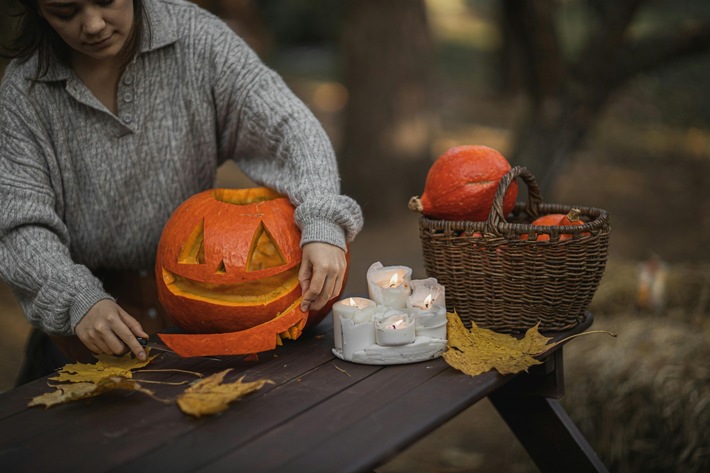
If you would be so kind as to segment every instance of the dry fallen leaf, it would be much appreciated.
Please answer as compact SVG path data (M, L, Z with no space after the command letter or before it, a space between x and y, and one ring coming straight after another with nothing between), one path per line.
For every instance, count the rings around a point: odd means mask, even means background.
M272 383L272 381L264 379L246 383L242 382L243 377L232 383L222 384L224 377L232 369L227 369L198 381L184 391L177 399L178 406L185 413L197 417L216 414L227 409L229 403L261 388L267 383Z
M154 398L154 392L141 386L137 381L120 376L112 376L100 379L96 382L77 382L68 384L56 385L56 390L33 398L28 405L29 407L43 405L48 407L81 399L92 397L109 391L118 389L142 392Z
M541 364L535 357L540 355L560 344L578 336L594 333L606 333L615 337L613 333L605 331L590 331L568 337L549 345L551 339L540 334L538 330L539 323L527 331L522 339L518 339L509 335L499 333L479 327L473 322L470 330L466 329L458 315L454 313L447 313L447 321L448 349L442 356L450 366L474 377L495 368L500 374L510 374L527 371L530 366Z
M532 355L541 352L549 339L541 336L537 330L537 326L529 330L523 339L519 340L509 335L497 333L487 329L479 328L473 321L471 330L467 330L456 313L447 313L448 325L447 329L449 349L442 355L449 365L467 374L474 376L495 369L502 374L516 373L528 369L531 365L541 364Z
M67 364L58 371L58 375L48 379L64 382L70 382L74 383L85 382L97 382L103 379L116 376L127 378L132 378L132 370L144 367L150 363L157 355L146 357L145 361L134 358L130 352L120 357L109 355L94 355L98 360L95 364L74 363Z

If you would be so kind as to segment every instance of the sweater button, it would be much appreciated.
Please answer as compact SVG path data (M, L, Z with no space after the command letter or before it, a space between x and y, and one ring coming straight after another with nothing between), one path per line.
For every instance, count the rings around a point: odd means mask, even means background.
M126 85L130 85L133 81L133 76L131 75L126 75L123 79L123 83Z
M130 92L126 92L123 96L123 98L124 102L128 103L132 102L133 98L133 96Z
M131 123L133 119L132 115L128 113L124 113L126 114L123 114L122 119L125 123Z

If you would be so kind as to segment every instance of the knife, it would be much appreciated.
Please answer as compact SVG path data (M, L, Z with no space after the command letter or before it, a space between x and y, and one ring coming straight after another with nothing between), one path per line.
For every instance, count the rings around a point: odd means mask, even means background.
M141 346L145 348L155 349L154 350L167 352L175 354L175 352L171 349L165 345L154 341L148 340L150 339L140 337L136 337Z
M152 340L140 337L136 337L141 346L145 348L149 348L152 350L160 351L175 354L173 355L179 356L174 351L164 344L160 342L152 341ZM216 361L221 361L221 359L210 357L203 357L203 358Z

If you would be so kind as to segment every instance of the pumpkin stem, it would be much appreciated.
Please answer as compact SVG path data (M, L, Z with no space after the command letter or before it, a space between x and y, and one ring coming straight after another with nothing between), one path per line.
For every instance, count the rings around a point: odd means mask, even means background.
M573 208L572 208L566 216L567 219L571 222L576 222L580 220L581 211L579 209Z
M423 205L419 197L418 196L415 196L411 197L408 204L408 208L413 211L421 213L423 210Z

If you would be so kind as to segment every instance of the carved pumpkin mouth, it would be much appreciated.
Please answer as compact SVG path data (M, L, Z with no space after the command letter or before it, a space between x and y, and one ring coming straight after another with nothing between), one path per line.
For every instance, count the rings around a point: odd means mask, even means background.
M277 274L260 279L229 284L212 284L193 280L173 273L162 267L162 276L168 290L175 295L190 299L230 306L238 306L243 305L250 306L268 303L294 291L299 285L298 277L299 265Z

